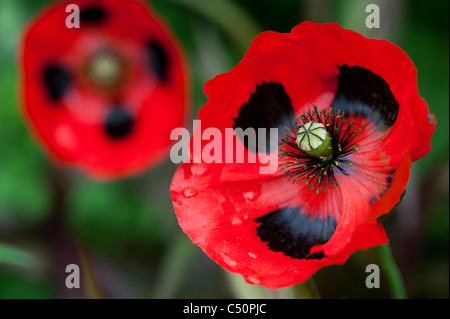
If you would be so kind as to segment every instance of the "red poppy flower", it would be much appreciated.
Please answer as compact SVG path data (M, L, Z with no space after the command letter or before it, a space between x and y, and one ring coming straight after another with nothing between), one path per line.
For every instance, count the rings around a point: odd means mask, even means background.
M172 129L183 125L187 112L187 71L179 45L168 28L153 11L140 1L110 0L81 0L76 2L79 8L79 28L67 28L66 20L73 11L65 9L70 2L59 3L46 9L33 20L26 29L23 37L20 60L21 66L21 92L25 114L29 125L47 152L59 163L73 165L98 178L110 178L137 173L156 163L166 155L171 143L170 136Z
M354 32L342 29L336 24L318 24L304 22L287 34L264 32L255 39L242 61L231 71L217 76L204 86L209 101L200 111L201 128L196 128L193 139L209 128L215 127L225 135L225 129L279 128L279 168L275 174L261 174L262 160L252 163L211 163L191 161L180 166L173 179L171 190L176 215L184 232L214 260L229 271L241 274L247 282L273 288L279 288L302 282L323 266L334 264L343 264L353 252L389 242L378 218L389 212L399 200L408 180L411 162L428 154L435 120L418 92L416 71L412 62L402 50L387 41L368 39ZM328 136L328 145L320 155L308 153L311 142L302 138L309 129L310 134ZM248 140L237 135L236 141L250 149ZM255 150L261 155L268 151L263 145ZM222 149L222 157L229 150ZM194 148L191 159L197 154ZM281 137L284 127L288 128Z

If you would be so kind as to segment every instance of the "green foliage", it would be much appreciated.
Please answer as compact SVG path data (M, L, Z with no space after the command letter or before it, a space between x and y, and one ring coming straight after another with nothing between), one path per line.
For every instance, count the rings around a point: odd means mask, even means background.
M69 223L76 234L82 238L84 242L100 249L106 250L110 253L120 255L127 252L142 253L161 242L161 234L158 228L158 222L155 217L155 208L153 202L147 202L130 188L125 186L124 182L98 183L85 181L75 187L71 193L67 205Z
M16 265L21 266L31 266L33 262L33 258L31 254L15 247L1 243L0 244L0 264L4 263Z
M50 285L45 280L37 279L32 276L25 276L12 273L4 273L0 271L0 299L46 299L55 298L54 293Z

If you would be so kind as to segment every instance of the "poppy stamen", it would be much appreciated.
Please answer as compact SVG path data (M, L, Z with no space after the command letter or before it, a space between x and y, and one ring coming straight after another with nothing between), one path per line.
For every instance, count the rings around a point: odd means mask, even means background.
M103 50L93 54L86 65L86 74L89 81L99 88L109 90L118 88L124 81L125 75L125 64L120 56L110 50Z
M335 170L339 171L346 176L350 175L341 164L345 164L348 167L353 167L353 162L343 158L359 150L359 145L353 142L361 129L353 129L356 123L353 122L345 126L343 120L345 116L344 112L339 110L335 111L331 108L319 111L315 105L313 111L308 111L303 114L299 115L296 122L295 129L288 128L288 132L282 136L280 146L279 158L287 158L291 159L281 164L280 170L289 181L296 184L303 180L308 189L312 190L316 189L317 194L324 183L323 191L326 191L331 183L335 186L339 186L335 176Z

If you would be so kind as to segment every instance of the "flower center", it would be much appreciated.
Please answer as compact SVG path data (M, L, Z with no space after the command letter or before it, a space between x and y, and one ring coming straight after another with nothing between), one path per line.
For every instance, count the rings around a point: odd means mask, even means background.
M339 110L335 113L332 108L326 109L319 111L315 105L314 110L306 112L302 115L298 116L295 129L287 128L289 132L284 134L281 140L279 157L289 159L281 165L280 171L294 183L298 183L303 180L310 190L316 189L316 193L319 193L321 186L325 185L322 190L326 191L331 183L335 186L338 186L334 173L336 169L346 176L350 176L340 164L344 164L350 167L354 164L345 158L346 156L359 150L359 146L353 141L361 129L353 129L355 123L351 123L344 127L343 119L345 114Z
M110 50L104 50L94 53L88 61L86 66L86 70L87 76L91 83L100 88L108 90L115 89L122 84L125 77L125 64L123 60L115 53Z
M309 122L300 126L296 135L296 142L299 147L306 153L313 156L320 156L328 158L332 155L332 151L330 138L324 125L313 120Z

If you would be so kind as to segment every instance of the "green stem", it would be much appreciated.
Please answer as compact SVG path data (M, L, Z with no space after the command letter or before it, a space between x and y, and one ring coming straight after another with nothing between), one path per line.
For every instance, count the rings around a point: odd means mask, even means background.
M158 298L160 299L173 298L179 287L180 282L182 282L183 278L186 274L187 265L194 255L196 247L184 234L180 234L179 236L173 239L173 241L162 258L160 264L160 268L157 282L154 291L154 295L150 298Z
M315 282L312 276L304 283L308 284L310 292L313 294L313 298L316 299L320 299L322 298L319 290L318 287Z
M391 249L389 244L379 246L378 251L380 260L386 275L386 278L389 284L390 289L392 297L396 299L406 299L407 296L402 277L393 257Z
M84 295L86 299L104 299L104 296L98 284L96 277L94 273L88 256L80 240L76 240L76 246L81 264L81 270L83 275L82 277L83 281L82 286Z
M320 298L317 288L311 278L307 281L298 285L279 289L269 289L258 285L248 284L240 275L231 273L225 270L226 277L229 285L235 298L242 299L311 299Z

